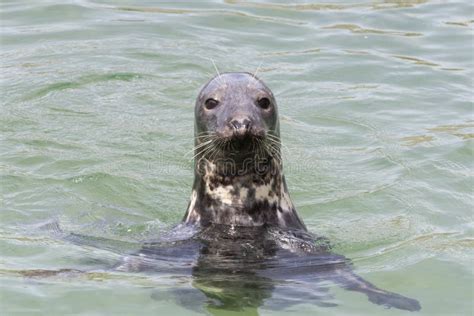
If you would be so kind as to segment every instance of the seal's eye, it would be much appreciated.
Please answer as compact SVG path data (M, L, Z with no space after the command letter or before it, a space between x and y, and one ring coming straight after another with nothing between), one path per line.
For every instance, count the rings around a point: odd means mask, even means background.
M261 98L257 101L258 106L263 109L266 110L270 108L271 103L269 99L265 97Z
M210 98L205 101L205 105L206 109L211 110L215 108L219 103L220 102L212 98Z

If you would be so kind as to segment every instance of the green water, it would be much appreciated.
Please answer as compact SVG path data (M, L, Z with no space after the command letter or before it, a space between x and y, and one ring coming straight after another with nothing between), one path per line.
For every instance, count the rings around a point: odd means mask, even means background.
M216 73L211 59L221 71L256 71L274 92L280 107L286 177L293 200L310 231L331 238L337 252L354 260L356 272L382 288L420 300L422 311L409 315L471 315L473 311L473 143L474 131L473 102L473 6L470 1L427 1L419 0L292 2L245 1L185 2L54 0L48 1L1 1L1 51L0 170L1 174L0 233L0 309L3 314L80 314L179 315L196 314L172 295L173 289L193 289L192 276L179 278L116 272L104 269L104 260L112 265L121 256L103 249L71 243L54 237L41 226L56 221L64 231L129 243L152 238L181 220L188 202L193 176L189 152L193 144L193 104L200 87ZM294 307L271 308L270 303L241 311L241 315L405 315L409 312L383 308L368 302L365 296L331 287L338 307L321 308L302 298ZM56 276L25 276L25 271L67 269L93 271L85 274L72 273ZM237 312L207 308L208 313L234 316Z

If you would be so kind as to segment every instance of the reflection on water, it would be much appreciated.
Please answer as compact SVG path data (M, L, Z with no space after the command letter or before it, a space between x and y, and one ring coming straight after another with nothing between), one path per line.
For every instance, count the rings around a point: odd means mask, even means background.
M372 303L404 310L420 310L418 301L390 292L378 288L354 273L351 268L350 263L345 257L330 252L328 241L322 237L314 239L310 234L300 231L281 231L277 228L257 227L237 227L222 225L212 225L199 231L189 239L183 238L194 228L187 226L178 226L172 233L172 238L165 238L160 241L148 243L139 251L124 258L115 269L126 272L144 272L148 274L192 275L192 284L202 295L190 289L175 289L176 296L187 308L200 311L206 310L212 314L217 310L246 311L253 310L253 314L258 314L257 309L263 306L272 310L286 309L291 306L307 302L323 307L337 307L327 285L336 284L347 290L365 294ZM274 292L278 293L278 301L274 302ZM160 301L160 295L154 293L153 297ZM184 295L186 300L180 300Z
M445 24L450 25L461 26L465 27L469 27L470 24L474 23L474 20L470 20L466 21L456 21L458 22L453 21L449 21L445 22Z
M89 84L97 84L103 81L112 81L116 80L121 81L130 81L136 79L141 79L145 76L137 73L111 73L113 74L96 75L92 75L80 78L79 78L74 82L60 82L49 85L36 91L27 97L27 99L33 99L42 97L50 93L55 93L53 92L69 89L76 89Z
M224 2L231 4L239 4L237 5L256 7L270 9L299 10L303 11L308 10L344 10L360 8L385 9L411 7L428 2L425 0L386 0L379 2L371 3L373 2L347 4L315 3L291 4L260 3L236 0L227 0Z
M415 63L416 64L429 66L433 66L435 67L439 66L438 64L431 62L419 59L419 58L412 57L406 56L395 56L393 57L398 58L403 60L407 60Z
M365 33L394 35L411 37L412 36L419 36L423 35L421 33L411 32L403 32L387 30L372 29L364 28L360 26L352 24L336 24L338 25L327 26L322 28L329 29L337 29L348 30L354 33Z
M412 146L417 145L423 143L428 143L432 141L433 141L434 137L432 136L421 135L419 136L411 136L405 137L401 140L405 143L406 146Z

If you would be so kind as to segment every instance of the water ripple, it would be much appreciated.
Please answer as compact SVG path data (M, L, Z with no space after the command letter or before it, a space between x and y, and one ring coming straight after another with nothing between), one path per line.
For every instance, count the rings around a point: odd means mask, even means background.
M403 8L413 7L428 2L428 0L391 0L370 2L366 2L347 4L315 3L293 4L262 3L237 0L225 0L225 3L256 8L273 9L285 10L308 11L338 11L355 9L360 8L364 8L376 10L386 9Z
M70 89L74 89L79 88L86 85L100 83L98 82L117 81L129 81L137 79L141 79L149 77L149 75L140 74L136 73L112 73L108 74L104 74L92 75L81 77L76 81L70 82L60 82L51 84L32 93L27 96L26 100L42 97L54 92L59 91Z
M361 34L372 34L389 35L393 35L409 37L416 37L424 35L422 33L414 32L407 32L390 30L374 29L368 28L364 28L358 25L352 24L337 24L335 25L334 25L322 27L322 29L335 29L348 30L352 32L352 33Z

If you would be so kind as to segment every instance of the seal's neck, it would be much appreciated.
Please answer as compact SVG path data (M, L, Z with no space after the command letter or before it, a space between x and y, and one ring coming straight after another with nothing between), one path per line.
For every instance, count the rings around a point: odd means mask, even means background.
M213 223L218 224L245 226L253 226L268 225L291 229L298 229L307 230L298 216L289 195L282 171L281 166L272 161L263 169L243 172L234 169L230 174L228 169L224 172L221 165L205 160L201 165L196 167L195 178L191 199L184 219L185 223L206 226Z

